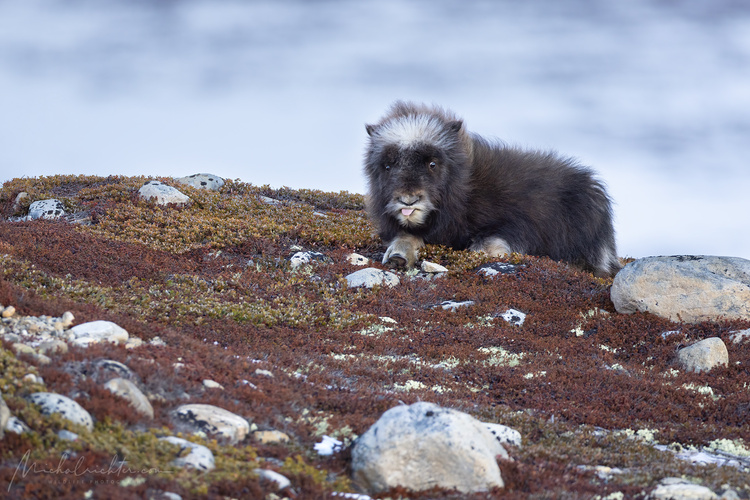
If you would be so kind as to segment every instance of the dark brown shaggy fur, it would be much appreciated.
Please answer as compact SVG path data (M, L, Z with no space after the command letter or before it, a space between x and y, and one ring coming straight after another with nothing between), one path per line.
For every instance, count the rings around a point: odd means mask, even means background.
M414 266L418 249L426 243L447 245L457 249L471 249L497 255L515 252L549 257L569 262L600 275L612 275L621 268L616 253L611 204L602 184L594 178L591 170L553 152L525 151L469 133L453 113L440 108L398 101L381 121L366 128L370 137L365 160L365 171L369 181L368 212L378 227L381 238L389 245L382 262L400 265Z

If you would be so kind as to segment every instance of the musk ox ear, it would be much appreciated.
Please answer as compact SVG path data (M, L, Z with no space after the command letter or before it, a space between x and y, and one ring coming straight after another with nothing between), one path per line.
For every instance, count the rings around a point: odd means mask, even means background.
M456 121L451 121L447 123L447 127L451 132L458 133L461 129L463 125L463 121L461 120L454 120Z
M373 136L378 127L377 125L366 124L365 127L367 132L369 136Z

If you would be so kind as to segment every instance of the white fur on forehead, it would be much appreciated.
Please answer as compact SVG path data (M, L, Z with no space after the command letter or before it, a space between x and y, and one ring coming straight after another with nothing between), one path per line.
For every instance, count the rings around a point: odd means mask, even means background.
M440 117L430 114L409 114L411 115L396 116L377 126L375 131L378 141L388 144L392 144L402 147L409 147L419 143L433 144L439 147L450 147L456 142L457 137L451 133L445 123Z

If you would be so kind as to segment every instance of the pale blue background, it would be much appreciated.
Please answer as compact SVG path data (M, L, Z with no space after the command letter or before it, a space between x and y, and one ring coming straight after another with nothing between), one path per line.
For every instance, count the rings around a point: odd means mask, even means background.
M0 182L16 177L65 173L181 176L203 171L256 184L365 192L360 163L365 140L364 123L375 121L394 98L440 103L462 115L471 130L524 146L556 149L596 168L615 200L619 253L625 256L701 253L750 257L750 2L726 0L668 2L655 0L427 1L365 0L361 1L97 0L0 0Z

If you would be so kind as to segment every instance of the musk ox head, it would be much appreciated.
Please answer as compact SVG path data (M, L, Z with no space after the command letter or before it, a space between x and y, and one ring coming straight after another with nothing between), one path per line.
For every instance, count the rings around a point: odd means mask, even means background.
M369 184L368 210L380 227L381 236L389 240L396 234L386 234L390 225L407 232L420 232L433 223L438 213L447 209L456 191L464 189L471 149L471 142L462 122L450 113L439 108L401 102L397 102L379 123L365 126L369 137L365 161L365 169Z

